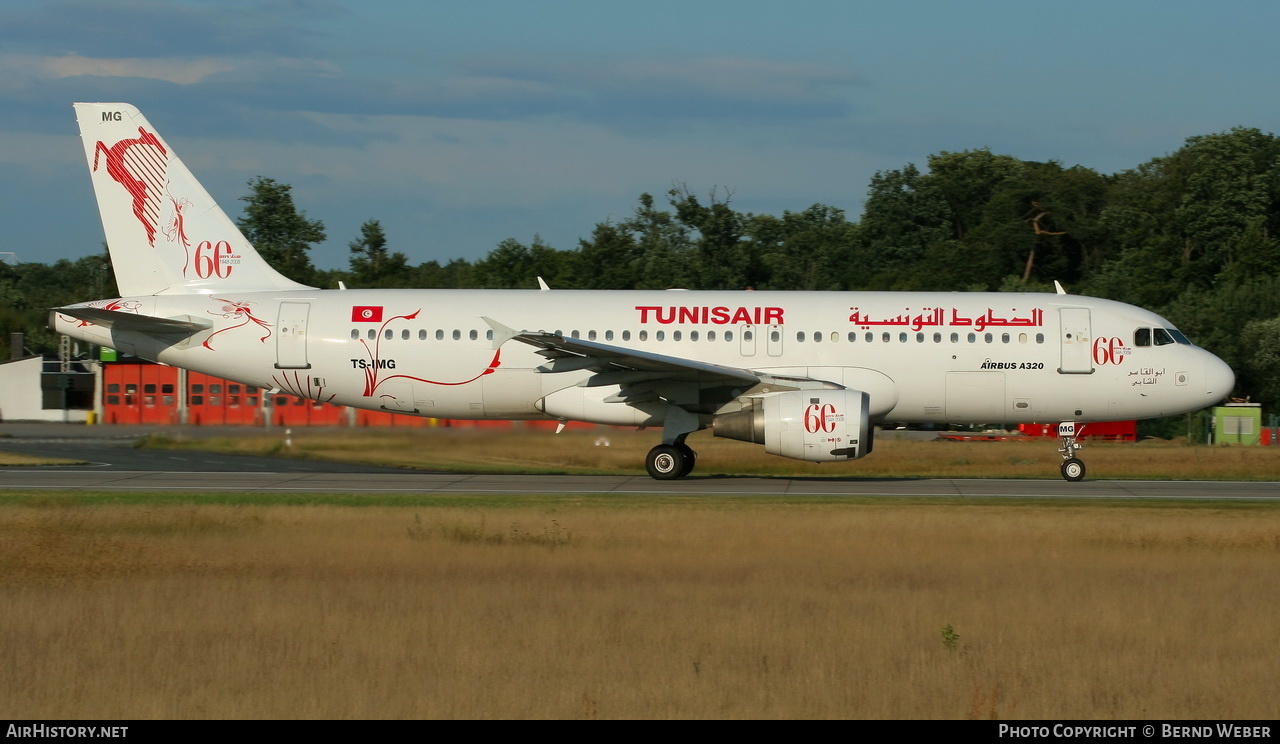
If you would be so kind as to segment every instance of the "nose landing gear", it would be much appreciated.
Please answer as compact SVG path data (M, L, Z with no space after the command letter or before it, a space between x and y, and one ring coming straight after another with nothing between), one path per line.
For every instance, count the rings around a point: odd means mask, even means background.
M1082 446L1078 438L1084 427L1073 422L1063 422L1058 425L1058 433L1061 445L1058 451L1064 459L1060 467L1062 476L1065 480L1073 482L1081 481L1084 477L1086 472L1085 463L1074 455Z

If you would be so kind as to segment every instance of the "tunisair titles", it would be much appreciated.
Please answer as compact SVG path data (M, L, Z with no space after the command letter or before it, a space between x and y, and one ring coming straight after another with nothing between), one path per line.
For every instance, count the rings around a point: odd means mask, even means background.
M926 327L968 327L980 332L993 327L1042 327L1044 323L1044 310L1032 309L1019 317L1016 307L1005 317L990 308L975 317L963 315L958 308L925 308L915 314L908 308L895 317L879 319L853 306L847 322L866 328L874 326L901 326L917 332ZM641 324L712 324L716 325L751 324L784 325L784 309L780 307L678 306L636 306Z

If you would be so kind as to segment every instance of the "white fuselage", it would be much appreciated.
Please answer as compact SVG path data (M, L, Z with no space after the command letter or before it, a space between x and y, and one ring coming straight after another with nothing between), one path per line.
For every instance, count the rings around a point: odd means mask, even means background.
M422 416L476 419L574 419L601 423L647 425L661 423L637 407L607 400L619 387L579 387L590 371L540 372L547 360L532 346L507 341L495 349L493 321L516 330L549 332L617 347L739 369L815 379L868 393L873 422L998 423L1119 420L1169 415L1208 406L1230 393L1231 371L1212 354L1182 341L1142 344L1139 329L1172 329L1170 322L1140 308L1101 299L1054 294L502 290L308 290L245 293L156 295L83 304L161 318L188 318L213 324L187 337L111 329L55 314L57 331L153 360L315 400Z

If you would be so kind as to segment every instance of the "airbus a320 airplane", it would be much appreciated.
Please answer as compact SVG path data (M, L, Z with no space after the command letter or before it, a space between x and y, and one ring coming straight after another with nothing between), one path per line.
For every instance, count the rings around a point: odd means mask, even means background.
M323 290L294 283L269 267L138 110L124 103L78 103L75 108L121 296L53 309L50 324L59 333L152 360L318 401L430 417L461 419L536 419L661 428L663 440L646 455L647 470L655 479L683 478L695 465L686 435L708 427L717 436L763 444L768 453L815 462L854 460L871 453L876 424L1060 422L1063 477L1080 481L1086 470L1075 454L1082 422L1166 416L1203 408L1225 398L1235 383L1231 369L1152 312L1117 302L1063 294L659 291L491 290Z

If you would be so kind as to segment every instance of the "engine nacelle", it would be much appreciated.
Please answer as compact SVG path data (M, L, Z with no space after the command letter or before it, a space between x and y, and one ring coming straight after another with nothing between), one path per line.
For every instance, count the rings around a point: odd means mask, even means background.
M825 390L788 391L753 397L743 410L716 416L711 425L715 436L763 444L767 453L813 462L836 461L860 458L871 452L873 446L874 430L869 421L869 396L865 392L847 389Z

